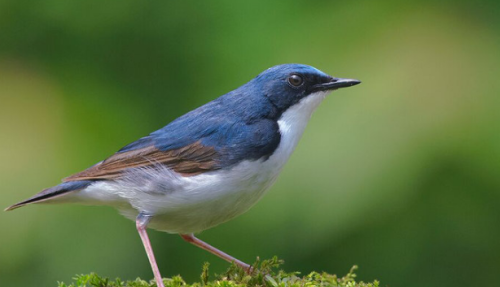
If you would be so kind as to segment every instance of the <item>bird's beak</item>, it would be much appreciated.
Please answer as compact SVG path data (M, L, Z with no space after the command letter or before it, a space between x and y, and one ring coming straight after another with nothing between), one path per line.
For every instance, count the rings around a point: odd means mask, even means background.
M354 79L333 78L331 78L333 79L329 82L324 83L313 86L313 90L316 91L335 90L341 88L350 87L358 84L362 82L361 81Z

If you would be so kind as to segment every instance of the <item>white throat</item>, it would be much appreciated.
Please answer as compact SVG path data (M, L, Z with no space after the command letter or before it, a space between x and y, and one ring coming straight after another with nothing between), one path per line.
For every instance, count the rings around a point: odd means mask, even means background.
M280 158L280 164L284 164L295 148L304 131L307 124L312 114L325 97L330 91L325 92L317 92L306 97L283 113L278 122L279 128L281 135L281 140L279 145L272 157L276 156Z

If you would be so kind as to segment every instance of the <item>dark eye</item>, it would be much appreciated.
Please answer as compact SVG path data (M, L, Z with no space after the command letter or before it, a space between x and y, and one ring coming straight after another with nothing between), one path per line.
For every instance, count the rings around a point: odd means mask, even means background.
M303 79L300 75L294 74L293 74L289 76L288 81L292 86L297 87L303 84Z

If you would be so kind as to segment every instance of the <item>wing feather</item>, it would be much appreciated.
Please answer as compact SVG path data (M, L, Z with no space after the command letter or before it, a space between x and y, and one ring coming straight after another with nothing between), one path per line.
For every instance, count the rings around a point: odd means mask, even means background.
M160 150L153 145L133 150L117 153L103 161L85 170L64 179L64 182L80 180L88 180L115 179L120 177L124 171L130 168L153 167L159 164L164 165L185 176L190 176L213 170L219 169L217 162L218 154L213 147L209 147L202 145L199 141L181 148L164 151Z

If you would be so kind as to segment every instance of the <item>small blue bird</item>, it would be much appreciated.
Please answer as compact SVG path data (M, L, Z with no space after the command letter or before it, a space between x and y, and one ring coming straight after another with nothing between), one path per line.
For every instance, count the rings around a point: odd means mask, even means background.
M225 222L245 212L259 200L273 183L295 148L313 112L327 94L334 90L359 84L358 80L332 77L310 66L298 64L284 64L267 69L248 83L178 118L164 127L124 147L108 158L83 171L66 178L58 185L44 190L30 198L6 208L10 210L32 203L76 203L96 205L107 205L115 207L126 217L136 221L136 226L145 248L158 286L164 287L146 230L147 227L166 232L180 234L183 239L216 255L227 261L235 263L250 272L250 266L196 238L193 234Z

